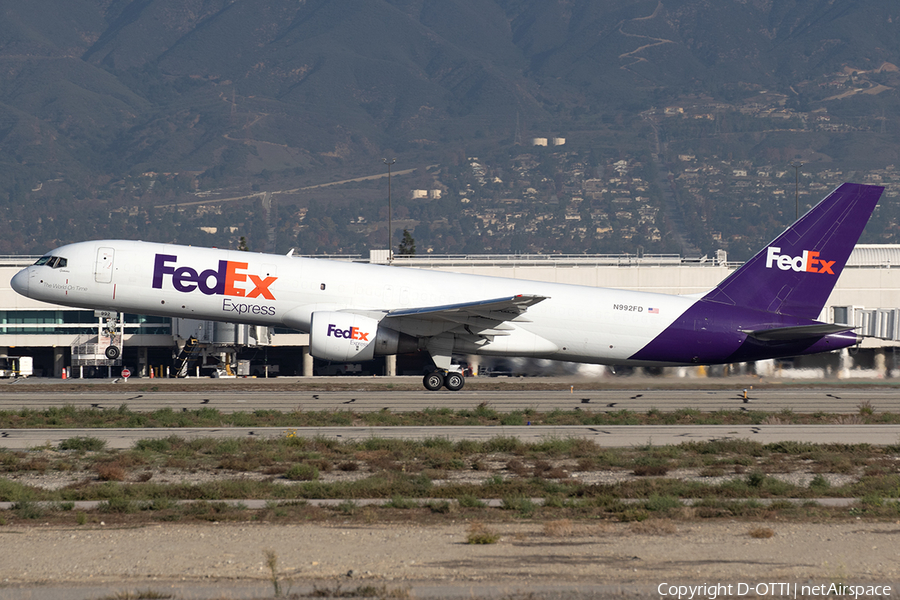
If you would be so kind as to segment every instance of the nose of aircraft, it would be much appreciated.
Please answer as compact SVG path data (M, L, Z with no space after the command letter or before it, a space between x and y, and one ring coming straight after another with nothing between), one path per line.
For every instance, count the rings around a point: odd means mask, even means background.
M28 267L20 271L11 279L10 284L13 290L24 296L28 296L30 275Z

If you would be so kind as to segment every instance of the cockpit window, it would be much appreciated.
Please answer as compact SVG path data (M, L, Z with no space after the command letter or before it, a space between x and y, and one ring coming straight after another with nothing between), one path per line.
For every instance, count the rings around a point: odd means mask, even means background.
M51 256L44 256L36 261L35 266L45 265L55 269L58 268L62 268L67 266L67 259L61 257Z

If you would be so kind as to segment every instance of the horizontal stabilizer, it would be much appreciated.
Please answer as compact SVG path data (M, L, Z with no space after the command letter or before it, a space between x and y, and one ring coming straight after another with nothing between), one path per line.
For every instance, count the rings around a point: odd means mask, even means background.
M763 341L789 341L800 340L819 337L826 335L851 331L856 328L846 325L822 323L818 324L774 328L758 330L746 330L742 332L753 338Z

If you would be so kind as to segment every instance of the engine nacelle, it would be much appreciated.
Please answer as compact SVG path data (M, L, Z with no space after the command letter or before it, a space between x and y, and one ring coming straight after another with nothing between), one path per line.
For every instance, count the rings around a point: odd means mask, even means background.
M380 326L378 321L369 317L345 312L318 311L312 313L310 331L310 352L315 358L342 362L371 360L376 356L382 356L415 351L419 348L417 340L411 336Z

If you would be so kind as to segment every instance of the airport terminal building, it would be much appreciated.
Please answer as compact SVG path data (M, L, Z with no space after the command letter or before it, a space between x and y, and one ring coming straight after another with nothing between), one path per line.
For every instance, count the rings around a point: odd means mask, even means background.
M29 364L34 376L59 377L118 377L125 366L136 376L290 376L364 374L421 374L423 358L403 357L399 360L378 360L363 365L329 364L310 357L308 335L289 329L130 314L121 315L113 328L102 313L47 304L22 297L11 289L9 282L14 274L40 257L0 256L0 375L7 375ZM895 354L900 342L900 245L857 245L823 311L820 320L851 325L865 338L858 348L790 361L773 361L713 370L717 374L736 370L743 373L753 371L763 375L845 377L890 377L900 375L900 360ZM695 294L710 290L740 265L729 261L721 250L713 260L692 260L673 255L604 255L430 256L394 259L396 266L561 283L677 294ZM545 361L527 361L519 367L535 375L554 368ZM702 367L672 369L672 376L694 376L711 373ZM369 258L349 257L342 260L362 262L384 262L386 251L373 251ZM110 361L102 351L113 342L124 348L120 357ZM475 371L487 362L468 357Z

